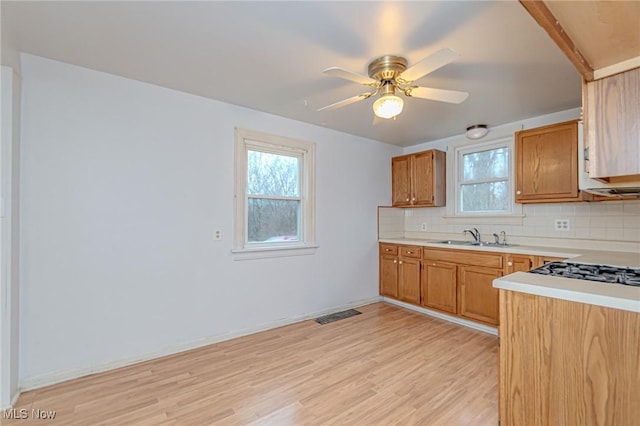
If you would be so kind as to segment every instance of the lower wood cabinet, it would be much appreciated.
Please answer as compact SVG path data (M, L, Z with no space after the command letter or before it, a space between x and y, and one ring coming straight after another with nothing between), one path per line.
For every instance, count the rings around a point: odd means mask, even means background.
M536 264L536 256L521 255L507 254L506 257L506 266L505 270L506 274L508 274L521 271L525 272L531 270Z
M422 305L455 314L457 311L457 265L453 263L429 261L425 260L423 263L423 270L421 287Z
M385 255L381 255L379 263L380 277L380 295L396 298L398 297L398 260L397 256Z
M459 314L464 317L494 325L498 325L499 321L499 290L493 287L493 280L502 276L503 274L502 270L490 268L474 266L461 265L459 268L459 291L460 297L459 310Z
M417 246L412 246L380 244L380 294L415 304L420 304L420 291L421 247Z
M499 314L498 305L498 290L493 288L493 280L503 275L503 254L486 252L449 249L434 249L416 246L394 245L380 243L380 294L389 297L469 319L491 325L498 325Z

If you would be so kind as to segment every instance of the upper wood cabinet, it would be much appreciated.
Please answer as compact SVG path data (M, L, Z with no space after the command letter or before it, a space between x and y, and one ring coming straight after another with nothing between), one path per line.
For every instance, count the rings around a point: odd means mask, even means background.
M520 131L516 133L515 151L515 200L519 203L580 201L578 186L578 138L577 121L571 121L542 127Z
M438 150L430 150L413 154L392 158L392 206L397 207L445 206L445 176L446 153Z
M590 177L606 180L615 181L615 177L640 175L640 67L632 70L588 83L583 91L583 104L585 120L585 145L588 152L588 170ZM640 176L636 176L636 180L640 180Z

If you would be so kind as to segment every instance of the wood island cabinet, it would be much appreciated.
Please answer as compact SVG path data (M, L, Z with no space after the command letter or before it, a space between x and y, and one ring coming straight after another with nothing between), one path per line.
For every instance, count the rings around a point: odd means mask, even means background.
M413 154L392 158L391 162L392 176L392 206L397 207L432 207L445 205L445 173L446 153L438 150L430 150Z
M519 203L531 203L581 201L578 186L578 134L577 121L571 121L542 127L516 132L515 149L515 200Z
M499 366L500 374L499 398L500 424L504 426L539 425L637 425L640 418L640 405L637 400L640 387L640 313L505 290L500 290Z

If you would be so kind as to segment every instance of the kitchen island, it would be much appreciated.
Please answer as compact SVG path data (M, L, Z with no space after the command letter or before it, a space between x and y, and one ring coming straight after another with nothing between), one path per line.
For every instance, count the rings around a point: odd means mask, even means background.
M494 287L500 289L500 419L502 425L534 425L561 424L626 425L637 424L640 412L637 396L640 390L640 286L595 282L579 279L518 272L495 280ZM631 268L639 268L635 253L600 253L582 254L570 260L597 265L613 265Z

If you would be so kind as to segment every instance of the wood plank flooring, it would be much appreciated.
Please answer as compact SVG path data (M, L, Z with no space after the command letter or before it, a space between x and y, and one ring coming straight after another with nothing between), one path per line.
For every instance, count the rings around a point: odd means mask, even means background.
M16 409L26 409L29 417L25 420L3 420L2 424L93 425L279 425L498 425L498 342L497 337L382 303L357 308L364 314L323 325L307 321L241 338L24 393L19 398ZM56 411L55 420L44 421L32 418L32 410Z

